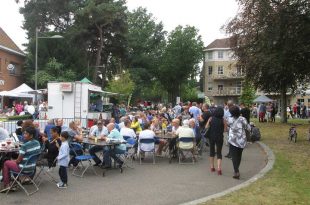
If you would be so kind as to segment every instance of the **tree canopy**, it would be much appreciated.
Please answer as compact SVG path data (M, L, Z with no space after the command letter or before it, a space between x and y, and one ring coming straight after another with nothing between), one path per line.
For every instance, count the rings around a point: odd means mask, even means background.
M197 65L203 58L203 43L199 34L198 36L198 31L195 27L187 26L185 27L179 26L169 34L167 45L163 54L162 62L159 68L158 73L158 80L162 83L163 87L167 90L169 102L175 102L176 97L180 96L181 88L182 83L186 83L192 74L196 75L199 71Z
M304 83L309 79L310 69L310 2L307 0L237 0L240 6L240 10L236 17L230 21L226 27L226 31L230 34L234 51L239 63L246 68L246 78L253 82L255 87L267 92L281 93L282 122L286 122L286 93L290 90L295 90L299 84Z

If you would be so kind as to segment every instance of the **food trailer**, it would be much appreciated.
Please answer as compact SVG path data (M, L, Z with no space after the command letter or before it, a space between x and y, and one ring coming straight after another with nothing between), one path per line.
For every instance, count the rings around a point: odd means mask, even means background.
M79 120L86 119L91 121L93 119L111 119L111 110L105 109L106 105L110 105L109 100L109 96L114 93L103 91L100 87L90 83L77 81L79 82L48 82L48 119L61 118L70 118Z

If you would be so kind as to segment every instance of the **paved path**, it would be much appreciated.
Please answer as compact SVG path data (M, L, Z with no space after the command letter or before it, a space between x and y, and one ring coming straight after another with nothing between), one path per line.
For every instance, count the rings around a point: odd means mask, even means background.
M244 151L240 169L241 177L240 181L232 178L233 172L232 163L230 159L223 158L223 175L219 176L209 171L209 163L207 159L207 152L196 164L180 165L175 162L169 164L167 159L161 158L157 158L156 164L146 164L140 165L134 161L134 169L125 168L123 175L117 170L109 170L104 177L96 176L91 172L86 173L84 178L79 178L69 175L69 185L68 189L59 190L56 186L48 181L43 181L38 192L28 198L21 190L9 194L7 197L4 195L0 195L1 204L41 204L50 205L81 204L94 205L98 204L125 205L131 204L140 205L170 205L183 203L214 194L235 186L249 179L263 169L266 164L266 155L258 144L251 144ZM227 154L227 147L224 146L223 154ZM57 170L53 170L53 174L57 177Z

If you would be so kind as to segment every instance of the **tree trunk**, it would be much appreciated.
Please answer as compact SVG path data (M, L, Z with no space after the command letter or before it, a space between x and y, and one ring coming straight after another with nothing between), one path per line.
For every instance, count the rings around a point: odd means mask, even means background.
M103 47L103 40L104 42L103 36L103 32L101 27L97 26L98 31L99 33L99 37L100 41L98 43L97 53L96 55L95 70L93 76L93 83L95 84L97 83L98 73L101 62L101 54ZM103 78L103 73L102 75L102 80Z
M286 87L282 87L281 92L281 122L283 123L287 123L287 98L286 94L287 90Z

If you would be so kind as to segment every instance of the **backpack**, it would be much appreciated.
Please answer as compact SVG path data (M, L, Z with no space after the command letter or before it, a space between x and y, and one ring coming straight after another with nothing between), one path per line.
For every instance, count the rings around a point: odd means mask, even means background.
M261 134L259 128L255 127L252 127L251 130L251 140L252 142L257 141L259 141L261 138Z

